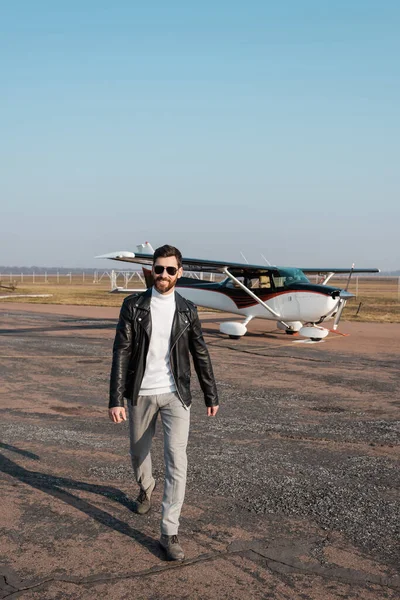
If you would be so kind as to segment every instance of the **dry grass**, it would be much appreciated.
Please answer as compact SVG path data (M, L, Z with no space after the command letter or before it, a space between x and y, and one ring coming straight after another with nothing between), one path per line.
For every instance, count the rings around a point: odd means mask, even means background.
M0 302L27 302L41 304L76 305L118 307L122 304L124 294L110 294L110 279L104 279L98 283L82 281L82 276L73 276L71 284L69 278L61 277L59 284L53 279L46 283L43 276L37 276L35 283L25 281L21 283L17 280L15 294L53 294L48 298L15 298L0 300ZM349 290L353 293L358 292L357 298L349 300L343 313L342 320L385 322L400 322L400 308L398 278L360 278L356 287L356 280L352 281ZM337 285L344 288L347 282L343 279L330 280L329 285ZM142 284L136 280L129 284L134 288L143 288ZM0 289L0 295L12 293L4 289ZM3 279L5 286L10 284L9 280ZM357 316L356 313L361 301L361 307ZM118 283L122 286L122 280Z
M109 294L110 288L107 282L96 284L87 284L83 283L79 284L73 282L72 284L67 283L53 284L39 283L18 285L15 294L52 294L52 296L47 298L17 298L0 300L3 302L11 301L16 302L26 302L40 304L75 305L92 306L119 307L123 301L124 295L120 294ZM135 283L135 288L141 287Z
M378 322L400 322L400 290L398 277L353 277L348 288L351 293L356 294L356 297L348 301L342 315L343 320ZM346 288L347 278L332 278L328 285L337 286L342 288Z
M342 316L342 320L355 321L382 322L400 322L400 302L397 300L392 300L375 296L359 296L361 297L351 299L347 303Z

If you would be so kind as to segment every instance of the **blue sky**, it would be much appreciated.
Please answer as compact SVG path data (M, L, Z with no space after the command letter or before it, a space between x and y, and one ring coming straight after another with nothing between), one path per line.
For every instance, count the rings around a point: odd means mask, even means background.
M0 3L0 265L110 266L92 257L115 250L131 249L147 239L155 246L171 242L189 256L239 259L242 250L251 262L261 262L261 252L274 264L317 266L376 266L386 270L400 268L399 233L400 57L400 6L398 2L289 0L281 3L254 0L193 3L173 0L147 2L90 0L18 1Z

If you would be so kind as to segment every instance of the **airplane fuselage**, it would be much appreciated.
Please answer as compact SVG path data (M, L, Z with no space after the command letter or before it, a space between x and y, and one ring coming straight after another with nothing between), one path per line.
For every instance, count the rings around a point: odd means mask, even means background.
M290 285L287 289L279 290L253 289L253 293L259 298L285 321L319 322L323 317L328 318L335 313L339 305L339 291L335 288L319 285L308 284ZM276 320L276 316L269 312L241 289L236 289L225 284L214 284L186 278L178 280L177 290L182 296L200 306L229 312L247 317L251 316L268 320Z

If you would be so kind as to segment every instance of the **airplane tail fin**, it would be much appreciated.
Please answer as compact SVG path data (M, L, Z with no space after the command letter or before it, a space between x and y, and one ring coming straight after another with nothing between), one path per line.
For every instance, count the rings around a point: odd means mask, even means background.
M149 242L146 241L144 244L137 245L137 253L142 254L148 254L153 255L155 250L154 249Z

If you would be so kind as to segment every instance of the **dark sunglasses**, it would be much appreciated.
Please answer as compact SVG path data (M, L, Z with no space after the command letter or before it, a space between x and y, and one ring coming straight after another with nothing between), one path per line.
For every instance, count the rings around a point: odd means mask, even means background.
M164 267L160 265L156 265L155 267L154 265L154 270L155 274L159 275L163 273L165 269L167 271L168 275L173 276L175 276L178 270L179 269L172 266L170 266Z

